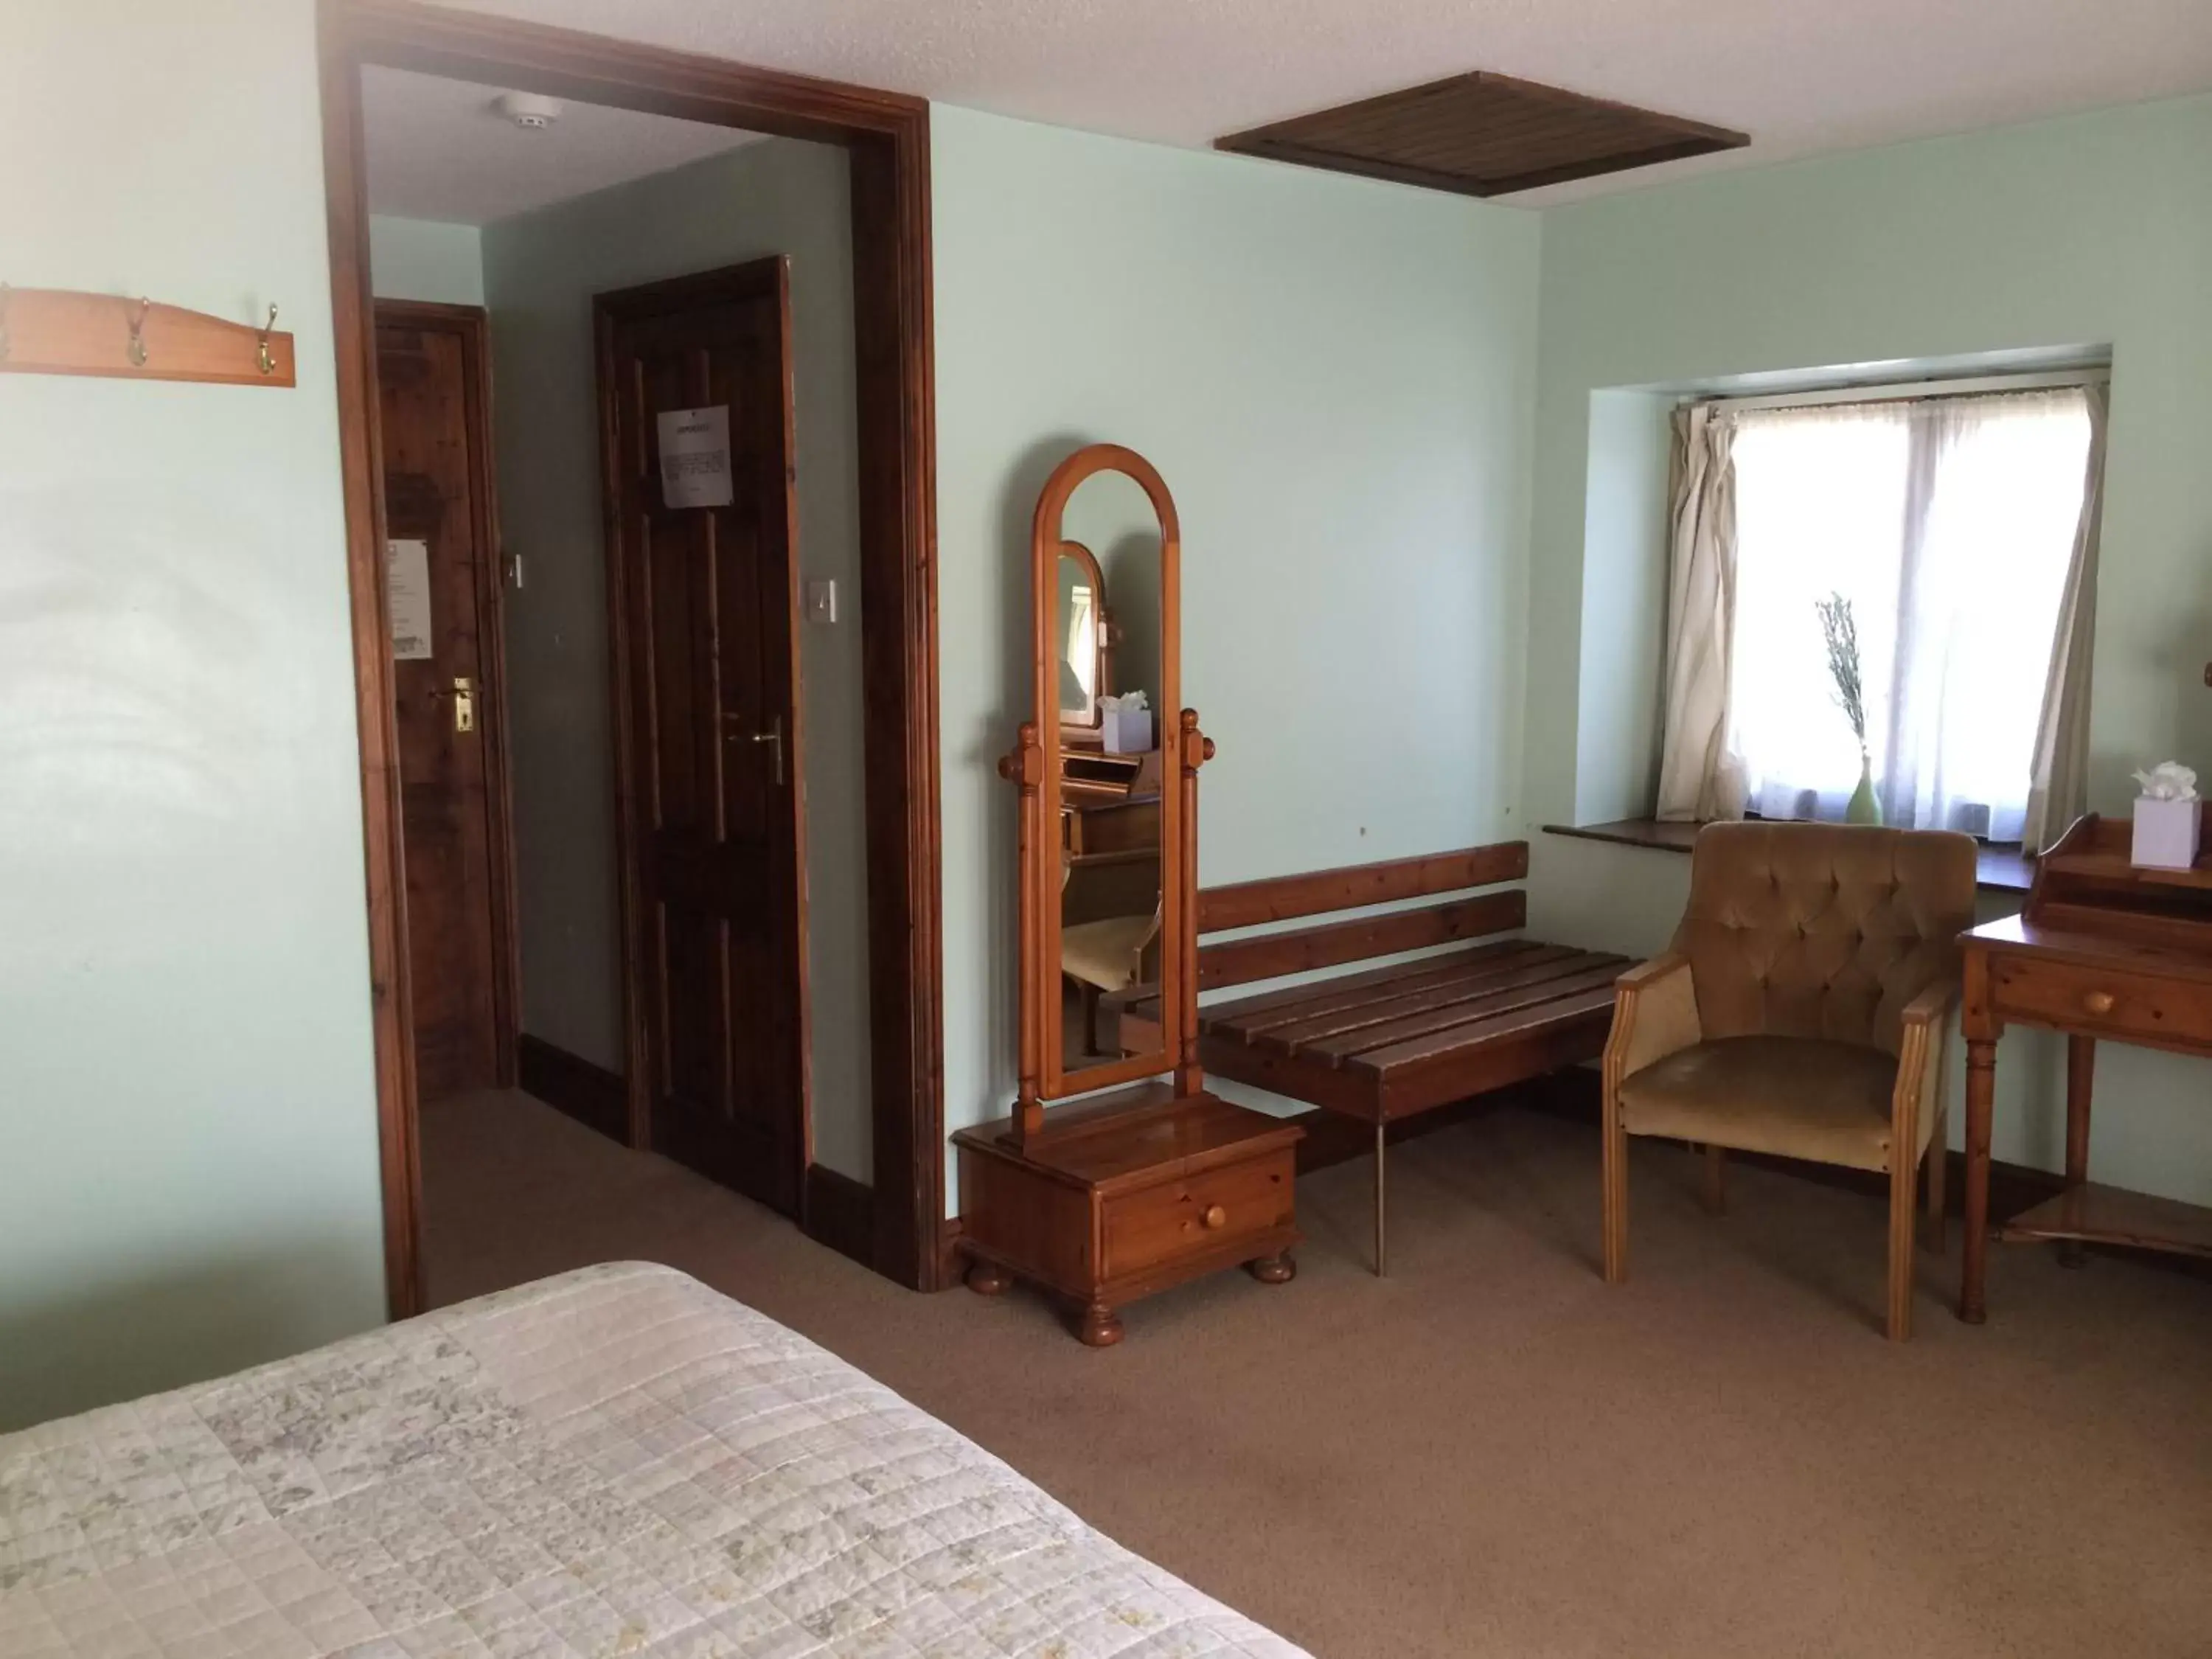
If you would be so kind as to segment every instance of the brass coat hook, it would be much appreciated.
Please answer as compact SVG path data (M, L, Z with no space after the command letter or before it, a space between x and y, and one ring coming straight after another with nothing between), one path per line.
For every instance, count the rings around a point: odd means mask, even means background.
M148 354L143 336L143 327L150 309L150 299L141 298L136 315L130 322L130 337L126 354L134 367L143 368L148 361Z
M270 337L278 315L278 308L272 303L269 308L267 321L258 331L258 368L262 374L268 375L275 373L276 364L270 350Z

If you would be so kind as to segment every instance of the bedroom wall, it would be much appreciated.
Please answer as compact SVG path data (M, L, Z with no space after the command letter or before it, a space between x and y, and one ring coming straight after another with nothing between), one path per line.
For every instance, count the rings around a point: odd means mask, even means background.
M623 1067L604 563L591 303L592 294L782 252L791 258L799 578L835 578L841 592L837 623L799 628L816 1159L863 1181L871 1173L854 363L848 178L842 149L776 138L483 228L483 284L492 330L498 471L504 541L526 559L527 584L509 599L507 643L525 1030L616 1072Z
M1598 509L1596 492L1621 455L1619 389L1694 386L1741 374L1858 364L1951 361L1992 353L2109 345L2114 370L2092 717L2093 806L2125 810L2132 767L2175 755L2212 775L2212 696L2200 682L2212 632L2212 312L2203 284L2212 264L2212 99L2195 98L1731 173L1547 212L1528 634L1525 790L1532 823L1648 811L1649 710L1639 687L1657 672L1663 603L1638 628L1613 601L1623 582L1663 593L1663 542L1655 525L1642 543ZM2201 1064L2107 1044L2100 1054L2095 1160L2101 1180L2200 1202L2212 1201L2212 1127ZM1686 859L1537 835L1532 923L1573 942L1642 951L1664 941L1682 904ZM2001 1050L1996 1155L2054 1169L2063 1161L2063 1095L2057 1045L2021 1032ZM1990 915L2017 908L2015 900L1988 898Z
M1518 698L1539 246L1534 214L1215 154L1166 149L938 106L933 112L946 1111L949 1128L1005 1113L1014 1092L1014 800L993 769L1028 711L1026 534L1036 494L1051 466L1085 441L1121 441L1153 460L1177 500L1184 535L1184 690L1221 750L1202 775L1200 881L1214 883L1465 845L1521 834Z
M246 322L276 302L297 343L295 391L21 375L0 378L0 1429L275 1357L376 1323L385 1306L356 740L311 2L156 8L126 0L32 0L9 7L0 65L0 177L9 283L140 295Z
M372 214L369 225L373 293L381 298L481 307L484 301L482 234L478 227Z

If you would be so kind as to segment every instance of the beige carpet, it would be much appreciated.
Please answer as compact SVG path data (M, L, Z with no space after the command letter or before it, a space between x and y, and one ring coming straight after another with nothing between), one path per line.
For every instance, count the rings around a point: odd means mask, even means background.
M1300 1277L1277 1289L1230 1273L1133 1309L1120 1349L1084 1350L1034 1297L915 1296L875 1277L757 1208L663 1161L628 1152L519 1095L455 1101L425 1113L430 1288L441 1303L600 1259L648 1258L678 1266L816 1338L994 1450L1123 1542L1329 1659L1585 1656L2179 1656L2212 1655L2212 1283L2115 1257L2068 1273L2042 1248L1997 1251L1986 1328L1962 1328L1948 1313L1959 1253L1924 1257L1916 1340L1894 1348L1876 1334L1884 1222L1877 1202L1778 1174L1735 1170L1728 1218L1702 1214L1687 1155L1638 1143L1630 1285L1609 1291L1598 1281L1595 1131L1510 1109L1409 1145L1393 1154L1393 1278L1376 1282L1364 1267L1368 1168L1349 1164L1302 1182Z

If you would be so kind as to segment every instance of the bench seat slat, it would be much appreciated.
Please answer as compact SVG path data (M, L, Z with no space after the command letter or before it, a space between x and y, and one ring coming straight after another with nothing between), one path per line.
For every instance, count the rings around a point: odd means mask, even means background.
M1384 1024L1316 1041L1301 1048L1302 1055L1326 1065L1343 1065L1354 1057L1430 1039L1449 1040L1456 1030L1486 1025L1504 1015L1526 1010L1536 1012L1595 988L1609 991L1620 969L1618 965L1583 963L1565 974L1555 975L1541 982L1500 992L1475 1002L1442 1008Z
M1391 1000L1250 1031L1247 1039L1286 1052L1312 1052L1323 1048L1336 1054L1395 1040L1400 1036L1478 1016L1488 1009L1558 994L1553 984L1589 974L1591 966L1584 954L1550 946L1510 968Z
M1401 984L1411 987L1442 981L1479 969L1484 963L1520 956L1540 947L1530 941L1514 939L1476 945L1407 962L1396 963L1272 991L1206 1004L1199 1010L1202 1031L1286 1011L1316 1012L1376 994L1392 994Z
M1453 1054L1535 1034L1547 1028L1609 1017L1616 997L1611 978L1577 993L1349 1056L1343 1068L1388 1082L1395 1071L1423 1068ZM1613 970L1614 978L1629 965L1624 957Z

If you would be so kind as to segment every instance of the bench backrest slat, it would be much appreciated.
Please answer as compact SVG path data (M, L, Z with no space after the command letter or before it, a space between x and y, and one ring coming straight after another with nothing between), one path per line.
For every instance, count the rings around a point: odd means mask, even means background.
M1519 841L1209 888L1200 892L1198 931L1206 933L1524 879L1528 872L1528 844Z
M1526 925L1525 890L1516 888L1434 905L1233 939L1201 947L1198 953L1200 989L1207 990L1320 969L1516 929Z

